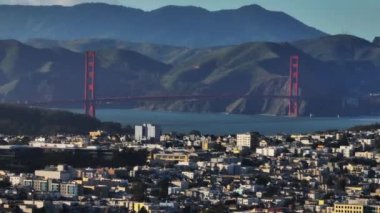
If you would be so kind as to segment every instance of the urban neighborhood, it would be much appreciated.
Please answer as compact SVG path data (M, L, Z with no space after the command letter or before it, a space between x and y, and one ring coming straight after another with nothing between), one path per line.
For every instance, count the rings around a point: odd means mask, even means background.
M0 159L9 158L10 150L32 150L37 149L52 152L63 150L97 152L113 150L120 151L124 149L145 151L145 162L117 167L96 165L80 168L65 164L47 165L30 172L14 172L20 170L16 164L9 170L1 170L0 193L1 211L10 211L21 210L25 212L51 211L52 212L77 210L107 212L285 212L315 212L340 213L380 212L380 173L378 148L380 135L380 129L364 130L330 131L307 134L280 134L265 136L255 132L251 132L220 136L204 135L195 130L187 134L162 134L160 126L152 124L143 124L134 126L134 135L120 135L99 131L93 131L86 135L43 136L26 139L19 136L2 136L2 144L0 148ZM85 161L79 157L77 161Z

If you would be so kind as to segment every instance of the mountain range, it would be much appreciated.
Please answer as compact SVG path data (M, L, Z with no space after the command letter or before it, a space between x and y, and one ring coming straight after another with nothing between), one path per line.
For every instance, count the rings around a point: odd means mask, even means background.
M204 47L230 45L256 41L263 41L278 42L320 37L327 34L309 26L282 12L269 11L257 5L244 6L238 9L214 11L209 11L202 8L192 7L168 6L151 11L145 11L137 9L99 3L77 5L72 7L54 6L36 6L0 5L0 39L15 39L24 41L29 39L38 38L57 40L68 40L82 38L115 39L117 40L191 47Z
M211 96L215 98L197 100L193 99L150 101L144 100L128 102L121 106L154 110L286 115L289 101L284 98L272 97L288 95L289 56L297 54L300 58L300 114L305 115L363 115L378 114L380 87L378 83L380 79L380 38L375 38L373 42L349 35L328 35L299 21L284 13L269 11L257 5L252 5L233 10L209 11L201 8L169 6L151 11L144 11L136 9L104 4L83 4L70 7L54 6L20 6L0 5L0 43L0 101L5 102L44 101L74 99L81 99L83 94L84 68L84 50L96 50L97 97L197 95Z
M81 98L83 87L83 50L90 47L97 50L97 97L161 95L215 95L234 94L245 95L245 97L228 97L203 100L147 101L130 102L128 106L154 110L218 112L285 115L287 111L288 103L286 99L256 98L263 95L288 95L289 56L295 54L300 55L300 84L302 97L300 110L301 114L330 115L343 114L352 115L375 114L379 112L377 100L368 99L369 94L380 91L379 81L380 77L380 47L374 42L370 42L357 37L346 35L337 35L286 43L262 42L251 42L238 45L192 49L191 48L162 45L130 43L113 40L102 40L96 39L64 41L40 40L31 40L26 44L13 40L0 40L0 96L3 101L72 99Z

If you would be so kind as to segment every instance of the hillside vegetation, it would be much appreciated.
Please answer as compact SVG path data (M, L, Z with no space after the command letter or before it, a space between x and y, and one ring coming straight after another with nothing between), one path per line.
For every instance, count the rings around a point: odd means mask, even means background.
M30 108L19 106L0 104L0 134L23 135L42 135L47 134L68 133L83 134L87 133L91 130L94 130L102 128L102 123L98 120L89 117L84 115L71 113L69 112L53 110L46 110L35 108Z
M230 46L194 49L151 44L125 43L121 45L114 40L79 40L61 42L45 40L34 40L30 42L34 47L12 40L0 40L0 98L4 101L39 101L69 99L78 99L82 98L84 57L81 51L89 47L97 50L97 97L188 95L211 95L216 97L208 100L194 100L129 101L122 106L127 107L155 110L210 112L286 115L288 104L286 99L274 98L259 98L257 96L288 95L289 56L296 54L300 56L300 86L301 90L300 111L303 115L313 114L317 116L328 115L370 115L379 113L379 100L368 95L380 92L380 47L376 44L353 36L337 35L291 43L253 42ZM233 95L229 97L217 97L221 95ZM243 94L244 98L236 97Z

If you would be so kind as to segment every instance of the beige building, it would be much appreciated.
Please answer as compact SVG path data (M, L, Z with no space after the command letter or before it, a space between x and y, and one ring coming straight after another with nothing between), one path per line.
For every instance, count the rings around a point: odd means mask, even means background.
M364 213L365 211L365 207L364 205L356 204L334 204L334 208L333 213Z
M203 139L201 144L202 146L202 150L203 150L207 151L209 148L209 143L208 139L204 139L204 141Z
M245 133L241 134L237 134L237 137L236 144L239 149L243 149L243 147L251 148L253 145L253 141L252 141L253 139L251 134L249 133Z
M375 157L375 153L371 152L356 152L355 155L355 157L364 158L374 159Z
M380 213L380 206L372 206L370 207L371 211L371 212L376 213Z
M189 158L188 154L180 153L157 153L159 154L154 154L153 157L154 160L174 161L183 162L189 162Z
M135 202L131 201L126 203L126 207L130 210L134 212L138 212L139 211L143 208L149 212L149 213L153 211L150 210L150 206L146 203L139 202Z
M70 197L77 196L78 194L79 188L78 190L79 186L77 183L73 182L69 183L61 183L60 186L60 192L62 196Z
M104 131L97 130L99 131L90 131L89 134L90 138L96 139L97 138L101 136L102 136L103 132Z
M56 167L48 167L43 170L35 170L35 176L41 177L45 179L55 179L65 181L70 180L74 175L74 170L66 165L59 165Z

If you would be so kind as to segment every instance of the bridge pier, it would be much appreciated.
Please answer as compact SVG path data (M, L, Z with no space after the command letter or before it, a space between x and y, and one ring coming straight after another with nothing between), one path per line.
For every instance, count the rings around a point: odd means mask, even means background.
M95 51L87 51L85 54L85 69L84 90L84 110L85 114L91 117L95 117L95 65L95 59L96 55Z
M291 117L298 117L299 115L299 57L298 55L294 55L290 57L290 65L289 86L289 101L288 116Z

